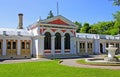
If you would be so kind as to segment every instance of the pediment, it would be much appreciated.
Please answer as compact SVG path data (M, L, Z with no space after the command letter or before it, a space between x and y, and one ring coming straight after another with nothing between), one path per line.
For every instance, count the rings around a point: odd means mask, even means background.
M75 26L75 24L71 21L64 17L60 15L58 16L56 16L52 18L44 20L45 23L50 24L65 25L68 26Z

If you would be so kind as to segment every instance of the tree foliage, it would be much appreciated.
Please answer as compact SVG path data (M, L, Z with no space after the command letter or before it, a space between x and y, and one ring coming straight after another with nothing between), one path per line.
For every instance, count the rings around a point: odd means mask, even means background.
M120 11L118 11L114 14L113 15L114 19L119 22L120 22Z
M120 6L120 0L112 0L114 1L113 4L117 6Z
M75 24L77 25L76 32L80 32L80 30L82 26L82 24L81 23L76 21Z
M80 31L82 33L89 33L89 29L90 29L89 23L84 23L84 24Z

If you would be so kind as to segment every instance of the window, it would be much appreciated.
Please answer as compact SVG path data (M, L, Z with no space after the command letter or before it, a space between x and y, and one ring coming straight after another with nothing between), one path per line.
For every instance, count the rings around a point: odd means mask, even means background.
M55 49L61 49L61 37L60 33L56 33L55 36Z
M21 48L24 49L25 49L25 42L21 42Z
M83 43L83 48L85 48L85 43Z
M91 44L91 49L92 47L92 42Z
M45 33L44 44L44 49L51 49L51 34L48 32Z
M67 32L65 35L65 49L70 49L70 36ZM81 45L80 44L80 46L81 46Z
M108 47L108 43L106 43L106 47Z
M13 49L16 49L16 42L13 42Z
M11 42L7 42L7 49L11 49Z
M90 48L90 43L88 43L88 48Z
M27 42L26 45L26 49L30 49L30 42Z
M82 43L80 43L80 48L82 48Z
M0 41L0 49L2 49L2 45Z

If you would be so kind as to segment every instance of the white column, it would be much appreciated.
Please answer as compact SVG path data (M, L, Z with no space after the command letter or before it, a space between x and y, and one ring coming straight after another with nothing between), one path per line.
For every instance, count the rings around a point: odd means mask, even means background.
M87 41L85 41L85 51L87 54L88 48Z
M51 52L54 56L55 52L55 36L52 36L51 39L51 48L52 50Z
M44 37L46 36L40 36L40 38L38 38L38 46L39 52L38 50L39 54L40 55L44 55Z
M76 41L75 37L71 37L70 40L70 53L72 54L76 54Z
M35 40L35 46L36 54L35 54L37 58L43 57L44 53L44 36L37 36Z
M78 52L77 50L78 55L80 52L80 44L78 40L77 45L78 50L77 48Z
M18 38L17 45L17 55L20 55L21 54L20 50L21 52L21 44L19 39Z
M73 37L70 37L70 53L74 52L73 51L73 46L74 48L73 43Z
M3 47L2 51L2 55L5 56L6 54L6 39L4 37L3 42L2 49Z
M63 35L61 38L61 50L62 54L66 53L64 52L65 48L64 44L65 42L64 41L65 37Z
M115 42L113 46L116 47L116 43Z
M106 52L106 42L104 42L103 45L103 52Z

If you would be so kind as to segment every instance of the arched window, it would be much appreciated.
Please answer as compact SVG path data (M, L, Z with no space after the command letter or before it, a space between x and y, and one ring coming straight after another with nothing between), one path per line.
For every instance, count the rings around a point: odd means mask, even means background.
M60 33L56 33L55 36L55 49L61 49L61 37Z
M51 49L51 34L48 32L45 33L44 44L44 49Z
M70 49L70 36L67 32L65 35L65 49Z

